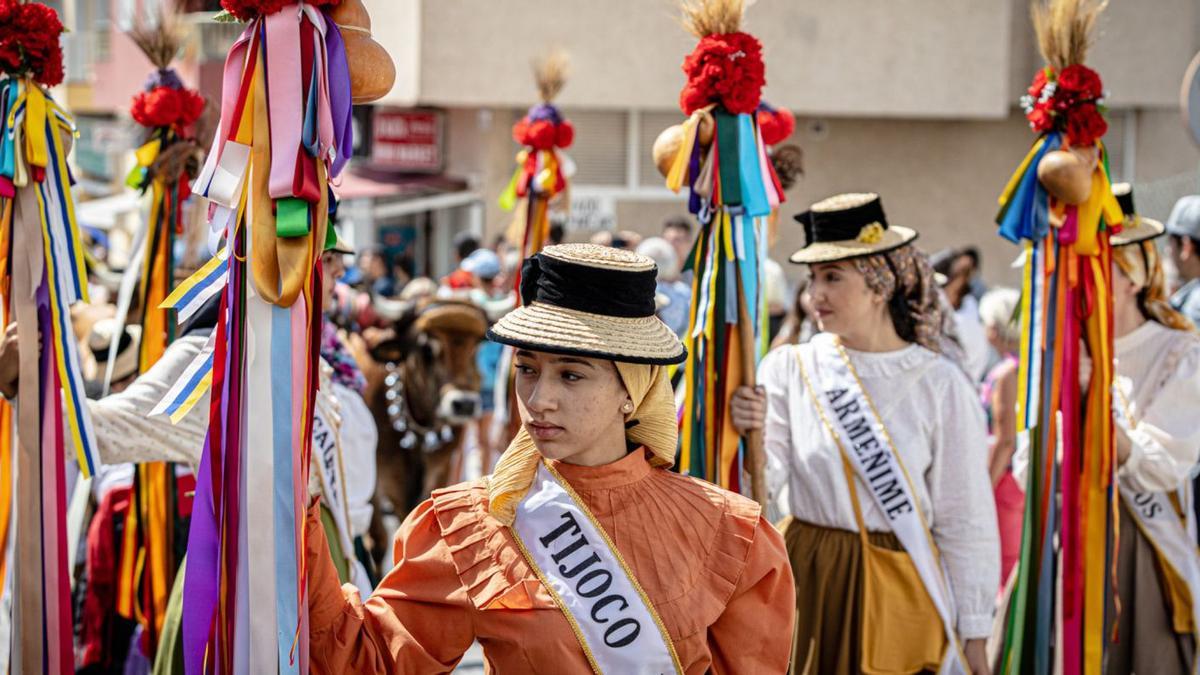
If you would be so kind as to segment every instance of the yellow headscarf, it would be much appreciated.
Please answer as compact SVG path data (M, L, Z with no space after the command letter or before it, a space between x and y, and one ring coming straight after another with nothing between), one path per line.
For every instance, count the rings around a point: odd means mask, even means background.
M1140 288L1139 297L1142 307L1148 318L1172 329L1187 331L1196 331L1193 323L1170 305L1166 289L1165 274L1162 267L1158 250L1152 240L1146 240L1141 242L1113 248L1113 260L1134 285Z
M634 410L628 417L628 421L637 423L627 429L626 440L649 449L651 466L668 467L673 464L677 447L678 428L673 394L665 367L615 362L620 377L634 405ZM515 507L524 496L533 482L541 456L523 425L500 459L488 485L490 514L505 525L511 525L515 516Z

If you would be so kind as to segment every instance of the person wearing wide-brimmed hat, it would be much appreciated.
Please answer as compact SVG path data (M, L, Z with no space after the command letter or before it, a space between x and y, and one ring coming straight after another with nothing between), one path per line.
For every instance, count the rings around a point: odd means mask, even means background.
M759 376L765 395L743 387L734 398L735 424L743 429L764 424L772 501L786 521L781 524L797 584L793 672L837 674L867 672L911 673L924 671L987 672L983 644L991 629L999 562L997 527L987 470L987 441L984 417L974 388L958 365L942 354L943 317L933 273L924 255L912 245L917 232L888 222L877 194L842 194L817 203L799 217L808 242L790 260L810 267L809 295L821 332L807 343L773 350L760 365Z
M1200 629L1200 554L1195 543L1195 517L1192 513L1189 474L1200 455L1200 380L1200 338L1190 320L1170 305L1160 255L1154 240L1166 232L1162 223L1137 215L1130 185L1117 184L1112 187L1125 215L1123 230L1113 236L1113 323L1115 363L1114 400L1119 485L1121 502L1115 590L1120 600L1120 612L1110 596L1108 616L1116 618L1118 641L1108 648L1106 673L1152 673L1167 675L1195 672L1195 637Z
M668 470L677 452L677 421L666 368L687 358L680 340L654 314L655 267L649 257L581 243L548 247L526 261L520 286L524 305L495 323L488 336L515 349L516 382L522 426L490 477L436 491L403 522L395 541L396 565L368 600L339 588L319 537L310 536L309 626L314 673L450 672L474 641L481 643L490 668L497 672L713 673L768 673L786 670L792 634L793 586L783 541L751 500Z

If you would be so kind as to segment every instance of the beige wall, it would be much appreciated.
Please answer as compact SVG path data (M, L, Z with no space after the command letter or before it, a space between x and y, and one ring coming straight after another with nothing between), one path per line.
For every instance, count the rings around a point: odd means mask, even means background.
M844 116L1003 118L1041 62L1036 50L1025 0L889 0L841 0L817 3L794 0L759 0L749 10L746 28L765 43L769 100L802 113ZM661 0L366 0L374 19L376 37L390 50L398 65L398 85L385 102L404 105L419 103L457 107L528 105L534 95L529 61L552 46L564 46L572 56L573 76L560 101L566 106L594 108L674 109L683 78L678 66L696 42L678 26L673 1ZM1200 6L1190 0L1144 0L1109 3L1088 61L1103 74L1114 106L1174 106L1185 66L1200 46Z
M844 0L822 3L757 0L746 27L764 41L768 66L767 98L802 114L795 139L805 150L807 174L789 196L780 241L771 254L781 261L801 243L801 234L789 217L820 197L847 190L879 190L893 222L914 226L922 232L921 247L931 251L950 244L976 243L984 253L986 275L992 282L1013 280L1008 265L1016 250L995 236L996 196L1034 138L1014 105L1040 63L1024 0L977 0L953 4L938 0ZM574 110L641 110L645 116L674 110L682 78L678 65L695 42L677 26L669 0L369 0L378 34L413 81L397 87L389 101L448 107L448 172L465 178L487 197L485 227L489 236L502 231L510 219L494 203L512 175L514 146L508 134L511 120L535 99L528 61L554 44L569 48L574 71L559 103ZM1177 194L1200 190L1196 172L1200 155L1185 133L1175 110L1181 73L1200 44L1200 5L1186 0L1111 3L1089 60L1104 76L1112 107L1108 138L1114 178L1138 183L1142 212L1164 219ZM664 217L684 211L683 202L635 189L633 196L616 200L617 227L655 235Z

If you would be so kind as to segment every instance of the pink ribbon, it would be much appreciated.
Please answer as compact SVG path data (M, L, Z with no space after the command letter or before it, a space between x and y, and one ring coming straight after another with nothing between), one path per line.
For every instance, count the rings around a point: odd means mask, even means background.
M265 18L266 36L266 66L269 96L268 105L270 109L271 163L269 181L269 196L274 199L297 196L294 187L302 133L304 105L300 49L300 23L301 11L298 5L292 4Z

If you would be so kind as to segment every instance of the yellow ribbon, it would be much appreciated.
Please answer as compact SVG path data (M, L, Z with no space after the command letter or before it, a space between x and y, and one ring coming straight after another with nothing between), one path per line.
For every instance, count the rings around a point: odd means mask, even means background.
M31 166L46 167L49 160L49 154L47 142L46 125L48 109L46 98L40 87L27 80L25 88L25 102L26 106L24 122L24 132L27 161Z
M682 141L666 178L666 186L674 192L678 192L682 187L687 176L688 166L697 134L700 117L699 111L690 117L683 123L682 136Z

